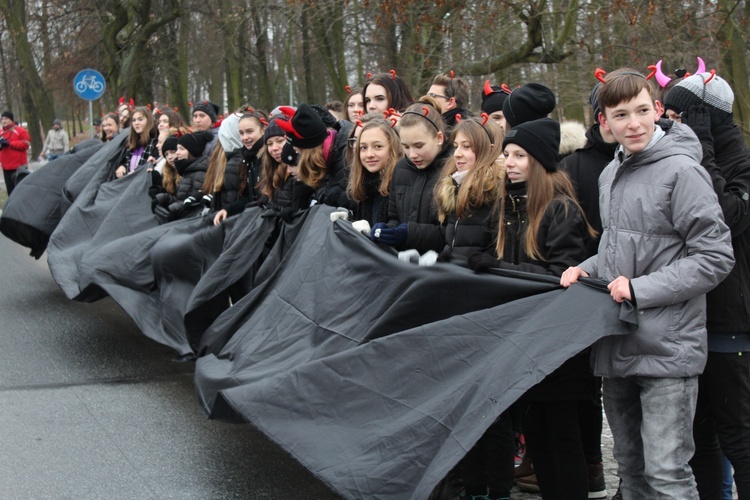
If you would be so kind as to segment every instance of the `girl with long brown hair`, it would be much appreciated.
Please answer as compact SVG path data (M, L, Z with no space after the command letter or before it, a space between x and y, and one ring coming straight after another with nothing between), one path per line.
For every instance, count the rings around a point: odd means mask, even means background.
M146 163L153 153L159 155L155 149L156 145L156 140L153 136L154 120L152 112L146 107L136 107L130 116L130 130L127 145L127 150L122 162L115 172L115 177L120 178L129 173L131 173Z
M587 222L575 197L574 188L564 172L557 170L561 125L552 119L544 118L516 125L508 133L503 143L505 162L505 178L498 205L498 229L494 255L480 252L469 257L469 265L476 270L498 268L559 276L569 267L586 258L586 241L596 234ZM528 406L524 416L524 432L529 449L533 451L534 468L542 495L546 498L588 498L588 469L581 441L578 413L579 402L590 400L597 386L589 367L589 351L584 351L566 362L523 396L522 402Z
M403 155L399 136L393 129L390 123L381 119L376 119L364 124L356 145L354 158L347 189L348 195L356 204L352 211L356 220L363 219L368 221L372 225L379 222L387 222L387 210L391 179L397 162Z

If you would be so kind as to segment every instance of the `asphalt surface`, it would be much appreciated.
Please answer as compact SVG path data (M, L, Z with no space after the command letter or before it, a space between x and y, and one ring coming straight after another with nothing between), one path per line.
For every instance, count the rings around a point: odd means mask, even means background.
M68 300L53 281L44 258L37 262L28 256L28 251L0 234L0 495L3 499L58 498L92 499L295 498L329 499L337 496L272 442L249 425L235 425L206 420L199 409L193 386L194 363L173 362L174 352L146 338L114 302L108 299L89 305Z

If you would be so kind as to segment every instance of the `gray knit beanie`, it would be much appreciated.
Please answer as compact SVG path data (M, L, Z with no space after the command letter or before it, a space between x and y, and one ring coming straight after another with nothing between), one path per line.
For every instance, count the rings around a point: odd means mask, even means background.
M666 109L670 109L679 114L686 111L692 105L705 104L711 116L712 126L721 124L731 117L734 98L733 90L724 79L717 75L712 78L704 85L704 80L708 80L711 75L710 73L701 73L686 78L669 91L663 103Z

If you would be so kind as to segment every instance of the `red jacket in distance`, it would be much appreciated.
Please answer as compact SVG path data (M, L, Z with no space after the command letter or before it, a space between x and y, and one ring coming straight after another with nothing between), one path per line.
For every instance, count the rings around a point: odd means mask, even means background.
M30 146L30 137L28 132L22 127L15 125L8 127L3 127L2 132L0 136L8 141L9 145L0 149L0 162L3 170L16 170L20 167L28 163L27 151Z

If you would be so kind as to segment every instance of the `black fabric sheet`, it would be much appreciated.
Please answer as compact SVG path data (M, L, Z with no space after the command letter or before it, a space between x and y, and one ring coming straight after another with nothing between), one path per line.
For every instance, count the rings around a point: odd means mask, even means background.
M551 280L481 275L448 263L424 268L401 262L342 221L330 223L328 207L314 207L296 223L297 234L273 272L245 297L220 316L206 332L196 368L196 388L204 411L211 417L231 421L247 421L258 427L340 494L349 498L426 498L438 482L458 462L502 411L566 360L606 335L628 333L633 326L619 320L622 310L606 293L578 284L565 291Z
M24 178L17 186L5 205L0 222L0 230L5 236L19 244L31 249L31 255L38 260L46 249L50 236L59 223L67 204L63 204L63 187L70 177L88 160L102 148L103 144L98 140L98 144L91 144L74 154L66 154L48 163Z

